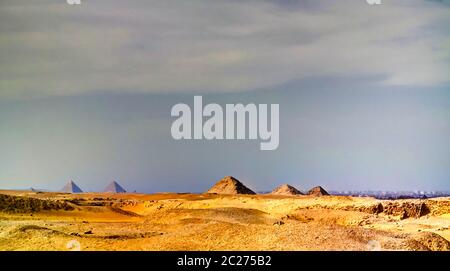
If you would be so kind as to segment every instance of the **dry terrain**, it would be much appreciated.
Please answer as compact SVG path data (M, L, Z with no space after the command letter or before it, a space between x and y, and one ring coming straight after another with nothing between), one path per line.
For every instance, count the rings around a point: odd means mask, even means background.
M443 198L423 200L399 200L391 201L352 197L301 195L290 196L270 195L228 195L206 194L145 194L83 193L79 194L21 191L0 191L0 250L435 250L450 250L450 198Z

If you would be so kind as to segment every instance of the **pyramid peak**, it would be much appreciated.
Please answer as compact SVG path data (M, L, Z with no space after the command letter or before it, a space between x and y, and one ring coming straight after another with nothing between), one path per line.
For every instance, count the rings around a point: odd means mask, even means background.
M104 192L119 193L126 193L126 191L117 181L113 180L105 187Z
M83 192L79 186L72 180L69 180L63 188L62 187L62 192L71 193L81 193Z
M308 191L308 195L319 196L331 195L321 186L317 186L315 187L314 187Z
M293 186L288 184L282 184L274 189L271 193L271 194L284 195L301 195L304 194Z
M232 176L226 176L219 181L229 181L236 182L240 182L239 180Z
M256 193L247 187L241 182L237 179L232 176L226 176L220 180L212 187L207 191L207 193L228 194L256 194Z

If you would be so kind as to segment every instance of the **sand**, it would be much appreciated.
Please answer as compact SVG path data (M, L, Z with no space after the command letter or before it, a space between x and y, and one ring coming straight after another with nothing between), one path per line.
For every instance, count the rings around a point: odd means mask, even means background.
M183 194L168 193L160 194L144 194L84 193L80 194L48 193L25 191L0 191L0 250L359 250L450 250L450 198L385 201L367 198L336 196L310 196ZM24 207L23 200L33 201L32 208ZM1 194L13 196L1 200ZM18 207L18 198L22 202Z

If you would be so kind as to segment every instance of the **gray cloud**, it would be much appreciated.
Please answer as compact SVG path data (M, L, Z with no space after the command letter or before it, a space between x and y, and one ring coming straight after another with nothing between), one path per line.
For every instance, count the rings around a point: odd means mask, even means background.
M410 0L386 1L380 6L369 6L363 0L329 1L162 1L85 1L79 6L68 6L63 0L33 1L16 0L0 2L0 97L34 97L60 95L77 95L98 92L181 92L190 91L213 92L232 92L276 87L285 83L311 77L380 77L379 85L431 86L449 82L450 66L450 40L447 26L450 22L449 8L438 1Z

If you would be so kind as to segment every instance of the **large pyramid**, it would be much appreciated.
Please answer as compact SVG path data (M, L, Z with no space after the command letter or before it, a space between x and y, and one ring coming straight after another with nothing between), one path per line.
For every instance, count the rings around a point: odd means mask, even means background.
M121 193L126 193L126 190L115 181L112 181L104 190L104 192Z
M242 183L238 180L231 176L226 176L215 184L214 186L209 189L206 193L227 194L256 194L256 193L248 188Z
M81 193L83 192L78 185L77 185L71 180L62 188L62 192L71 193Z
M320 186L317 186L313 188L308 191L308 195L319 196L323 196L330 195L327 191Z
M271 194L280 195L302 195L304 194L294 187L288 184L283 184L274 189L271 193Z

